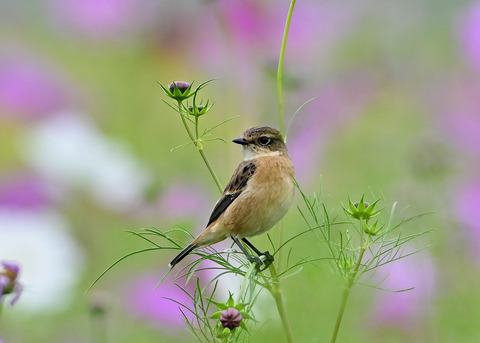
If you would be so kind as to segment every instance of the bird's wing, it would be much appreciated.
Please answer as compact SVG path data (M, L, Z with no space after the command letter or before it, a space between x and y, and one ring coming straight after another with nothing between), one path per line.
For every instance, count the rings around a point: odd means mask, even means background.
M208 226L218 218L233 202L245 189L249 180L251 179L257 168L256 164L252 161L244 161L238 166L228 184L225 189L221 198L217 202L212 212L209 220L207 226Z

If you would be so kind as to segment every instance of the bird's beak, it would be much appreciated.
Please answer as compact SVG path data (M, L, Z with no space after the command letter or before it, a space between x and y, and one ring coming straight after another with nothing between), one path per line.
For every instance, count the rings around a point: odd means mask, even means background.
M241 138L234 139L233 142L241 145L248 145L249 143L245 138L241 137Z

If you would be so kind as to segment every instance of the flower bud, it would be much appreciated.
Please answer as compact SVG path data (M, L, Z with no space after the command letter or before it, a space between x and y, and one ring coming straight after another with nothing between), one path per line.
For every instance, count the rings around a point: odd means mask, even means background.
M375 236L379 234L382 230L384 226L383 225L378 227L378 221L371 225L364 223L363 227L363 231L370 236Z
M223 327L232 330L237 327L239 327L243 318L242 313L241 315L240 311L235 308L231 307L221 312L220 322L221 322Z
M195 94L195 92L191 92L192 88L192 84L186 82L180 81L176 81L172 83L171 83L168 88L165 87L159 83L164 93L169 97L178 101L182 101L186 99L187 99Z
M370 204L368 202L364 202L364 207L367 208ZM354 205L357 209L358 208L359 202L355 202Z
M381 210L375 210L376 203L380 200L377 200L371 204L363 201L363 195L359 202L352 203L349 199L349 209L344 208L347 214L351 217L358 220L364 220L368 221L371 218L377 215Z
M198 111L199 112L200 112L206 107L203 105L197 105L196 107ZM194 107L190 105L189 107L188 105L188 108L189 112L193 113L194 111Z
M184 94L187 89L191 87L190 83L181 81L175 81L169 85L169 89L171 93L174 93L176 87L182 93L180 94Z

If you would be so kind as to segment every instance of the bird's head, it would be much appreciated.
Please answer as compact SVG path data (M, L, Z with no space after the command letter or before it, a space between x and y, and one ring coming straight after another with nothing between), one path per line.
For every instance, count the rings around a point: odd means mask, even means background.
M250 160L258 157L287 155L287 149L283 138L280 132L273 128L265 126L260 127L253 127L245 131L241 137L233 140L233 142L242 145L244 157L244 160Z

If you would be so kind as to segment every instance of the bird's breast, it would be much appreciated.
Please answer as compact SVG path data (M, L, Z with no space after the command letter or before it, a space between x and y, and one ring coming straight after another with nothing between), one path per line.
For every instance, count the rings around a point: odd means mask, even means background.
M290 207L293 200L295 190L295 186L293 181L294 175L294 169L290 159L287 157L280 157L267 157L257 158L255 162L257 168L255 173L249 181L246 188L225 213L224 222L231 232L233 234L240 237L246 237L258 235L270 229L283 217Z

